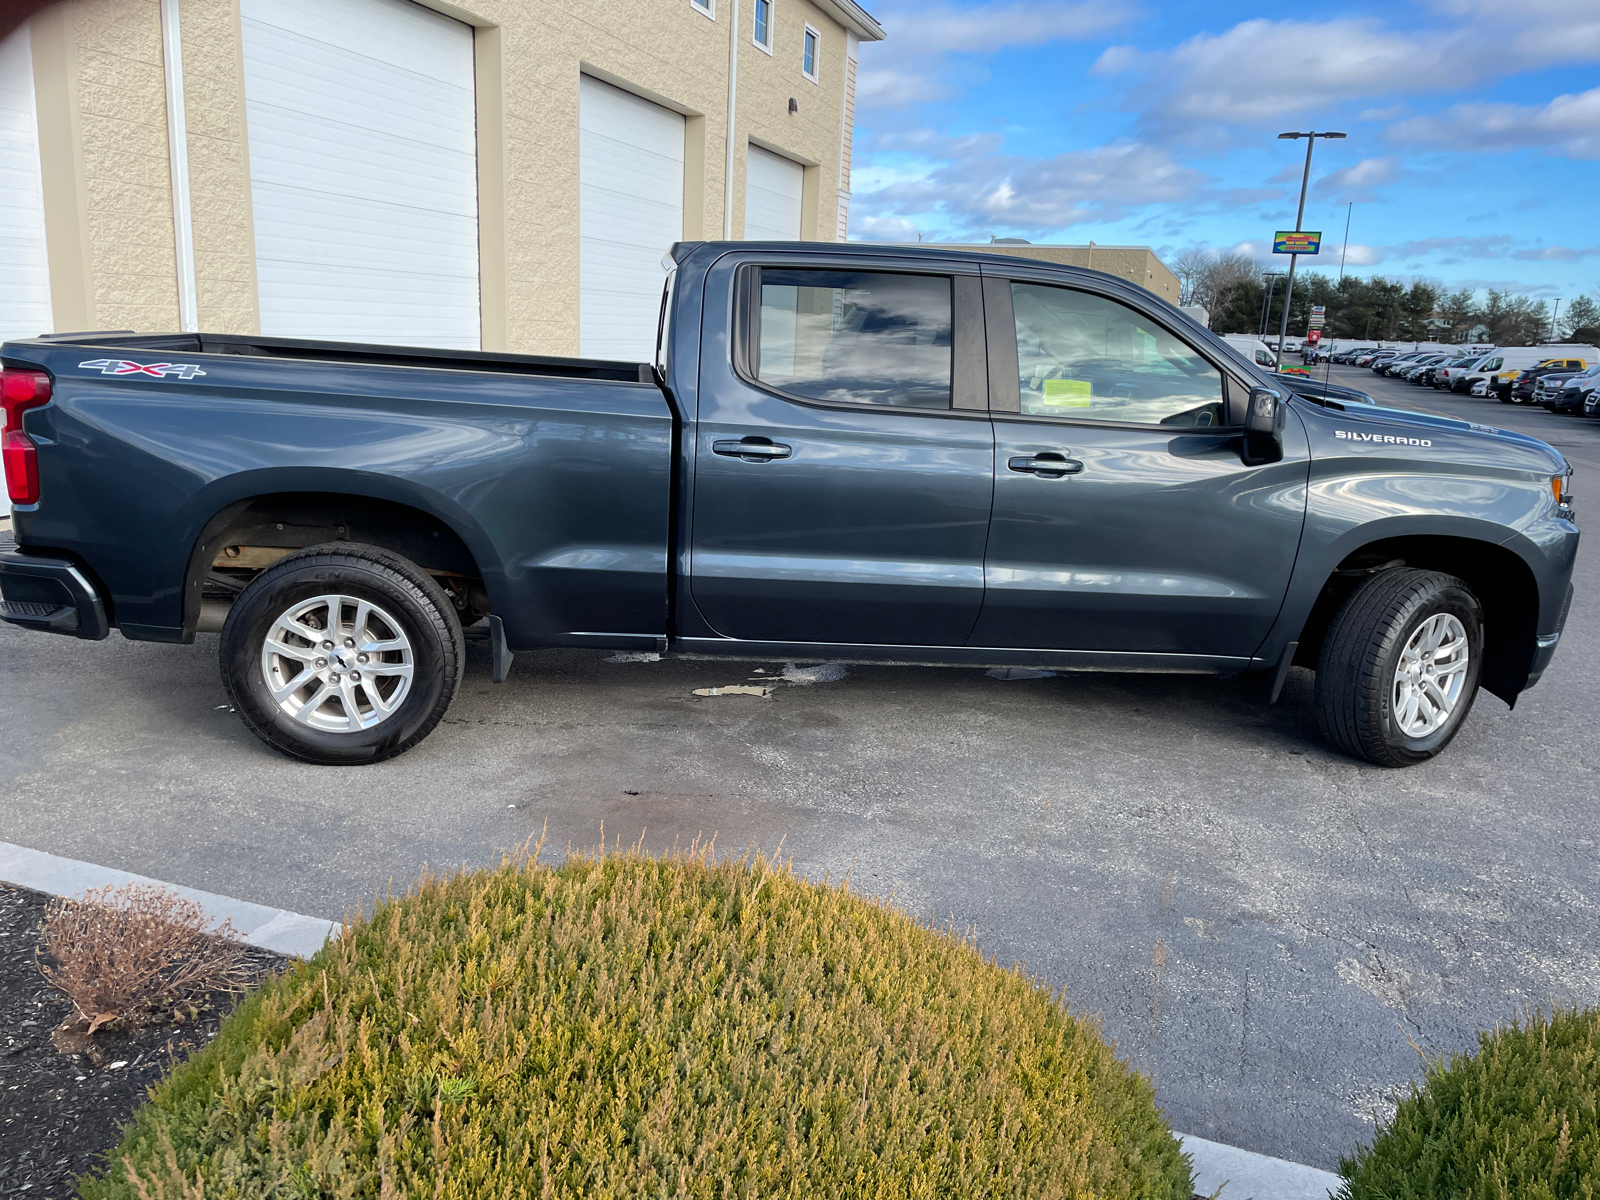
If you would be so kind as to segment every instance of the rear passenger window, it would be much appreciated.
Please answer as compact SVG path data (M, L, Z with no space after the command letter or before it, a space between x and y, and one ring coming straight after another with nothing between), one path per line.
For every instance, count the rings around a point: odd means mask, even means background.
M760 277L759 302L752 372L760 382L796 396L829 402L926 409L951 408L952 348L952 291L949 277L879 272L762 269Z
M1188 345L1129 306L1095 295L1066 288L1014 282L1012 286L1023 414L1131 423L1183 426L1221 426L1224 422L1222 375Z

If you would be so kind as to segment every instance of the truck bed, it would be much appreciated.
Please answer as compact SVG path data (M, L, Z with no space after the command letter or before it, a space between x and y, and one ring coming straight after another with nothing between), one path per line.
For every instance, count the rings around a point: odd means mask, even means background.
M550 644L653 647L664 633L674 416L649 364L220 334L137 334L109 332L18 339L5 345L6 366L43 368L53 379L52 403L27 415L37 450L42 502L15 508L15 539L27 554L63 556L93 569L110 624L137 640L189 641L199 626L203 605L247 565L263 566L295 549L343 540L396 545L461 597L463 616L492 611L515 649Z
M205 333L181 334L138 334L122 331L49 334L28 341L114 350L229 355L335 363L402 366L648 383L653 382L653 370L649 364L614 361L405 346Z

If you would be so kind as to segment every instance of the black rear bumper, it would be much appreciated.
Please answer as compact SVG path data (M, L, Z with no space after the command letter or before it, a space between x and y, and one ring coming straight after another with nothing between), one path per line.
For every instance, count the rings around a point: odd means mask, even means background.
M20 627L93 640L108 638L110 628L103 601L87 573L76 563L66 558L37 556L13 549L0 553L0 619Z

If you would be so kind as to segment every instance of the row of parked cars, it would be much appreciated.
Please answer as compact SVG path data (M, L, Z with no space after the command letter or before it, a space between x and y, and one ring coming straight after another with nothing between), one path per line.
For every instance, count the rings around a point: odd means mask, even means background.
M1572 412L1600 418L1600 350L1586 346L1480 348L1464 353L1434 350L1409 352L1396 348L1358 347L1332 354L1332 362L1365 367L1379 374L1425 386L1499 400L1511 404L1538 404L1554 412Z

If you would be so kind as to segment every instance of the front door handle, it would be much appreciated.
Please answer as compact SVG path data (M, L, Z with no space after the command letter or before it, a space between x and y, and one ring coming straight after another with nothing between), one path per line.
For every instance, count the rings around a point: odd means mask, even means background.
M1032 455L1016 456L1009 459L1008 466L1010 470L1023 473L1031 473L1049 478L1058 478L1064 475L1081 473L1085 465L1079 460L1068 458L1056 452L1040 452Z
M747 462L760 462L790 457L792 453L792 446L773 443L769 439L758 437L747 437L737 440L720 440L713 442L712 450L719 455L739 458Z

